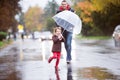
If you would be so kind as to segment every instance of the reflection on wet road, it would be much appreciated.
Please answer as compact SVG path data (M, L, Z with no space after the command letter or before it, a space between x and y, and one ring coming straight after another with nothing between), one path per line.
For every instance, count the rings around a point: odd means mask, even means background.
M78 79L82 78L81 79L83 78L87 80L89 79L94 80L117 80L118 79L117 76L114 75L110 72L106 70L108 69L96 67L87 67L89 68L85 68L78 70L78 75L79 75Z
M18 54L17 56L18 50L19 49L15 47L17 46L13 44L14 45L7 47L9 48L6 48L1 51L0 52L0 80L20 80L20 77L16 75L19 75L19 71L16 70L16 64L18 60Z
M112 40L96 41L90 40L73 40L72 47L72 55L73 59L71 64L66 64L66 53L64 47L64 43L62 46L62 55L61 60L59 65L60 71L56 71L54 67L55 61L53 60L49 65L47 61L48 57L52 55L51 49L52 45L52 41L43 41L41 42L37 40L33 40L27 39L23 41L19 40L16 41L11 45L4 49L0 51L0 80L120 80L120 63L119 65L120 57L120 50L117 48L115 48L113 43Z

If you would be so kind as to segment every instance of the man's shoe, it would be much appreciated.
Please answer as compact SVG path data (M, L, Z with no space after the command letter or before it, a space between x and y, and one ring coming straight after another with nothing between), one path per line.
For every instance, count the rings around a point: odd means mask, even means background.
M71 62L72 61L67 61L67 64L70 64Z

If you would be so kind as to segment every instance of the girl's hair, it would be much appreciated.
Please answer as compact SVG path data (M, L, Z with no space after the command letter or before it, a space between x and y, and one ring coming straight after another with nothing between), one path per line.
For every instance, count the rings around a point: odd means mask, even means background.
M61 30L61 27L55 27L54 30L54 35L58 29Z
M64 2L66 2L66 0L61 1Z

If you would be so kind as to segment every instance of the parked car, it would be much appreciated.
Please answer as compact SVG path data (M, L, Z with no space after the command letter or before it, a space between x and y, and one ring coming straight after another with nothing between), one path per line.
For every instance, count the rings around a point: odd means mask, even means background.
M40 33L42 32L36 31L34 32L33 32L30 34L29 34L28 38L33 39L40 39L42 34Z
M42 42L44 40L51 40L52 38L52 33L49 31L43 31L45 32L41 32L41 38Z
M116 25L115 31L114 29L113 36L112 34L115 44L116 47L120 47L120 25L118 25L117 27Z

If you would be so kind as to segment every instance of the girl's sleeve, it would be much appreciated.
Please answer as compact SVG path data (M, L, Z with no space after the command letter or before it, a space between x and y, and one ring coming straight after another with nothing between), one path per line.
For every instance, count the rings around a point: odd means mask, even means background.
M65 38L63 37L61 41L61 42L65 42Z

